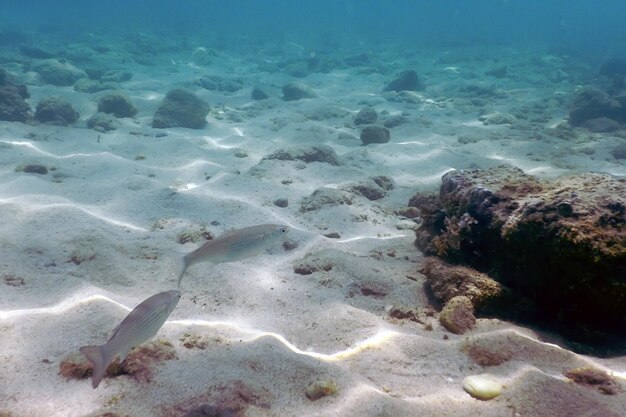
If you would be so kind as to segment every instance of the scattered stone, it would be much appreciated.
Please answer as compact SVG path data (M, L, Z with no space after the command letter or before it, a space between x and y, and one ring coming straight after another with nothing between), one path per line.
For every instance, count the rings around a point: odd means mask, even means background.
M7 275L3 275L3 281L5 285L14 287L23 286L25 283L24 279L21 277L10 274L5 274Z
M443 327L455 334L462 334L474 327L476 320L473 311L473 305L469 298L462 296L456 296L448 301L440 313L439 320Z
M180 342L182 346L188 349L192 349L205 350L208 346L208 342L207 338L197 334L186 333L180 338Z
M310 120L323 121L335 118L341 118L346 116L350 112L344 108L338 106L330 105L325 106L321 107L306 112L306 117Z
M313 98L318 97L314 90L310 87L302 83L292 82L287 84L282 87L283 96L283 100L288 101L295 101L300 100L306 98Z
M354 185L347 187L348 190L356 193L361 195L371 201L375 201L384 198L386 194L385 190L381 188L378 184L373 181L362 183Z
M269 98L268 94L267 94L258 87L254 87L251 93L251 98L254 100L263 100Z
M586 87L576 95L569 111L569 121L572 126L580 126L587 120L605 117L610 119L619 120L620 116L624 111L620 102L612 98L606 93L594 87Z
M16 168L16 172L34 173L37 174L44 175L48 174L48 169L46 166L38 164L30 164L26 165L20 166Z
M462 387L468 394L477 399L487 401L485 400L490 400L500 395L502 391L502 384L485 374L475 375L466 377L462 382Z
M485 74L491 76L498 78L504 78L507 76L508 66L505 65L486 71Z
M364 146L365 145L376 143L388 143L390 140L390 132L387 128L378 126L367 126L361 131L360 138Z
M611 150L611 155L616 159L626 159L626 143L622 143Z
M339 239L341 237L339 233L335 232L331 232L331 233L324 234L323 236L329 238L335 239Z
M288 206L288 199L283 197L282 197L274 200L273 204L278 207L283 208L289 207Z
M376 121L378 116L376 110L370 107L367 107L360 110L355 117L354 122L356 125L369 124L374 124Z
M409 121L405 116L399 115L395 115L397 116L392 116L387 118L383 123L384 127L388 128L389 129L408 123Z
M425 87L414 70L405 70L398 74L396 78L384 87L383 91L393 91L397 92L402 91L420 91L425 89Z
M35 119L42 123L62 126L66 126L78 120L79 116L78 112L76 112L68 101L61 97L58 96L44 97L37 105L36 108Z
M325 206L352 205L355 197L352 194L342 190L327 188L322 188L314 191L310 196L303 199L301 204L300 211L304 213L306 212L318 210Z
M609 375L605 371L588 367L581 367L564 372L563 375L577 384L596 389L603 394L608 395L615 395L622 391L622 390L618 383Z
M581 126L592 132L597 133L613 132L621 129L621 124L615 120L604 117L597 118L591 119L585 121Z
M178 234L176 241L180 244L185 244L190 242L195 243L199 241L203 241L202 242L214 239L214 236L203 226L196 230L186 230Z
M87 74L83 71L68 63L53 59L49 59L35 66L33 71L37 72L45 83L60 86L68 86L72 85L81 78L86 78Z
M240 410L233 408L224 408L219 406L209 405L203 405L184 414L182 417L236 417L241 416Z
M197 84L206 89L212 91L230 92L231 93L241 90L243 87L243 83L240 79L235 79L227 78L215 75L207 75L196 79L196 84Z
M496 125L509 124L513 124L517 122L517 118L511 114L505 113L495 112L489 114L483 115L479 117L479 120L483 122L484 125Z
M134 105L133 105L128 97L120 93L114 93L102 96L98 102L98 112L109 114L113 114L117 118L132 117L137 114L138 111Z
M87 120L87 127L103 133L114 130L119 126L119 122L114 118L110 115L103 113L96 113Z
M300 263L294 266L294 273L301 275L310 275L316 272L321 271L328 272L332 270L333 266L332 262L326 260L316 256L312 257L308 257Z
M152 127L157 128L183 127L193 129L201 129L205 127L207 123L205 119L209 111L209 106L206 102L187 90L181 89L174 89L169 91L154 115Z
M305 391L305 395L309 400L314 401L327 396L331 395L335 395L338 391L338 387L335 381L330 379L323 380L317 381L308 386Z
M29 104L24 100L30 96L29 95L25 86L21 85L15 85L9 81L7 72L3 69L0 69L0 121L13 121L26 122L32 118L31 109Z
M389 191L393 190L395 187L393 179L389 177L385 176L376 176L371 178L372 182L373 181L384 190Z
M281 160L286 161L300 160L306 163L317 162L327 163L336 166L340 165L338 157L334 150L330 147L325 145L315 145L317 146L303 147L295 147L288 149L281 149L263 158L263 160Z

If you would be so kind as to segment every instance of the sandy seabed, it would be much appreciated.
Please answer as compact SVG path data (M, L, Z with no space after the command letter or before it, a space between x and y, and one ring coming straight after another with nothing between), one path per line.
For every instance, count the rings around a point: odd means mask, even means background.
M582 132L570 141L550 134L567 116L567 103L578 86L585 67L545 52L508 49L432 50L410 58L391 47L374 55L390 66L387 74L344 67L298 79L314 89L319 97L294 102L281 100L281 86L295 79L281 72L263 71L256 56L220 52L206 65L191 62L191 50L167 57L161 65L124 64L134 77L121 86L140 111L136 117L122 120L119 129L104 134L85 128L85 120L95 113L97 98L107 92L89 94L37 82L14 66L7 68L29 86L31 107L50 94L66 97L82 117L71 127L1 123L0 134L0 416L94 416L108 412L123 416L181 416L199 406L233 407L246 416L626 416L626 394L607 395L569 381L562 372L589 365L612 373L623 389L626 375L626 357L602 359L579 355L542 340L534 331L495 319L479 319L475 328L461 337L445 331L434 315L419 322L390 318L391 308L426 308L429 302L418 267L422 256L413 245L415 223L396 214L416 191L436 190L443 174L453 169L511 164L529 173L546 177L589 171L626 176L625 166L608 153L623 137ZM84 345L102 343L127 312L148 296L177 286L172 256L195 249L201 242L177 244L180 233L207 230L215 236L232 229L262 223L289 224L288 245L278 245L268 253L241 262L190 267L182 283L183 298L157 336L172 343L178 357L155 365L149 382L126 376L105 379L95 391L87 379L64 379L59 373L60 362ZM169 89L179 86L188 88L212 105L206 129L151 129L152 115ZM380 174L392 178L396 187L376 202L354 194L352 204L329 204L304 212L301 202L319 188L341 190ZM373 106L382 120L401 115L406 122L391 129L391 142L362 146L352 118L365 106ZM262 159L278 149L326 144L337 153L340 164ZM428 86L405 101L395 101L381 91L396 71L414 67ZM460 385L465 376L485 373L503 384L502 394L489 402L473 399ZM207 73L241 77L245 88L233 93L204 90L192 81ZM501 365L484 367L473 362L464 348L474 343L502 348L509 356ZM484 125L477 116L495 111L529 116L510 125ZM459 92L459 85L497 85L497 94L481 102ZM336 383L337 393L315 400L306 397L306 388L319 380ZM498 80L484 75L487 69L508 64L509 76ZM23 164L42 164L50 169L47 175L19 172ZM252 102L249 91L258 84L271 98ZM283 49L296 57L303 52L287 44ZM184 346L188 339L202 341L202 348ZM302 264L313 270L309 275L294 272ZM275 206L276 198L287 198L288 207ZM556 70L570 76L553 81ZM268 52L264 61L279 59ZM340 238L323 237L335 231Z

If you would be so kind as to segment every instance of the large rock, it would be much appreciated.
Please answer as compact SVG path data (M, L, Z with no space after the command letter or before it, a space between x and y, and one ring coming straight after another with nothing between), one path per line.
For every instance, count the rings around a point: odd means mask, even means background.
M0 121L15 121L24 122L32 118L30 105L24 100L29 97L26 87L22 85L15 85L9 81L8 76L5 70L0 69Z
M39 73L40 76L44 82L50 84L58 86L67 86L72 85L81 78L86 78L87 74L83 71L72 65L66 62L51 59L42 62L34 67L35 72Z
M310 87L302 83L292 82L287 84L282 87L283 96L283 100L288 101L295 101L300 100L306 98L313 98L318 97L314 90Z
M387 128L378 126L367 126L361 131L360 138L363 145L366 145L374 143L388 143L390 140L390 132Z
M378 116L376 110L370 107L365 107L359 111L355 117L354 121L356 125L368 124L372 124L376 122Z
M424 85L419 78L417 73L413 70L405 70L398 74L397 77L384 87L383 91L392 91L396 92L403 91L418 91L426 89Z
M606 93L594 87L587 87L577 94L570 108L569 115L569 121L572 126L580 126L585 122L592 119L603 118L618 120L623 119L626 115L625 109L618 100L614 99Z
M77 113L68 101L61 97L56 96L44 97L37 105L36 108L35 119L42 123L50 124L54 125L65 126L75 122L79 117L78 111Z
M415 196L410 203L421 211L423 223L417 231L417 245L427 254L437 255L450 262L468 265L480 271L487 272L496 280L534 302L544 324L549 324L573 338L590 340L596 331L616 334L626 329L626 180L598 174L586 174L545 181L527 175L515 168L499 167L488 170L454 171L444 175L438 197Z
M113 114L117 118L131 117L137 114L137 110L128 97L120 93L113 93L101 97L98 102L98 112L109 114Z
M181 89L174 89L169 91L154 115L152 127L157 128L181 127L195 129L201 129L205 127L207 123L205 119L209 110L209 106L206 102L187 90Z

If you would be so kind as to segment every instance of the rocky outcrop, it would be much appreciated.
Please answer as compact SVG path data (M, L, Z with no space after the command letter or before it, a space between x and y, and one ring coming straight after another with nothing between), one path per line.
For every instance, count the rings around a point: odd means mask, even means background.
M366 145L374 143L388 143L390 140L390 133L388 129L384 127L376 126L367 126L361 131L360 138L363 145Z
M74 123L79 117L79 113L75 111L69 102L64 98L57 96L44 97L37 105L36 108L35 119L40 122L53 125L64 126Z
M201 129L205 127L207 123L205 119L209 110L209 106L206 102L187 90L181 89L174 89L169 91L154 115L152 127L157 128L161 128L180 127L194 129Z
M51 59L42 62L34 67L34 69L40 76L45 83L60 86L67 86L72 85L81 78L86 78L87 74L68 62Z
M101 97L98 102L98 112L109 114L111 114L118 118L131 117L137 114L138 111L127 96L120 93L113 93Z
M25 86L23 85L15 85L9 81L7 71L0 69L0 121L14 121L25 122L32 119L31 109L29 105L25 100L29 95Z
M444 176L438 196L416 195L408 204L419 209L423 223L417 231L417 244L426 254L438 256L451 263L467 265L490 275L501 284L532 301L542 322L548 323L568 336L579 340L594 339L600 332L615 333L626 328L626 180L595 174L587 174L546 181L532 177L515 168L500 167L487 170L452 171Z
M393 91L397 92L402 91L418 91L426 89L415 70L406 70L399 73L396 78L384 87L383 91Z
M613 97L606 93L594 87L586 87L576 95L570 108L569 113L569 123L573 126L581 126L586 122L595 119L606 118L621 123L626 122L626 96L621 96Z

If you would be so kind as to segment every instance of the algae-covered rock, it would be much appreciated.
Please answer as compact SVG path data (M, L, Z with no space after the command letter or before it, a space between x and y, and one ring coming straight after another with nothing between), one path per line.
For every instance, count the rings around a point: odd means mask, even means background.
M314 90L310 87L302 83L292 82L287 84L282 87L283 96L283 100L288 101L295 101L300 100L306 98L313 98L318 97Z
M443 327L455 334L462 334L474 327L476 320L474 315L472 302L466 296L456 296L448 301L440 313L439 320Z
M81 78L86 78L87 74L82 70L67 62L57 60L53 59L49 59L42 62L34 67L34 69L41 77L45 83L60 86L68 86L73 84Z
M58 96L44 97L37 105L36 108L35 119L42 123L64 126L75 122L79 118L79 114L73 108L67 100Z
M201 129L205 127L207 123L205 119L209 110L209 106L206 102L187 90L181 89L174 89L169 91L154 115L152 127L157 128L181 127L195 129Z
M98 102L98 112L109 114L112 114L116 117L121 118L134 116L138 111L126 95L119 93L111 93L113 94L108 94L100 98Z
M443 176L439 196L415 196L410 203L421 211L423 223L417 231L417 244L426 254L437 255L452 263L467 265L489 274L499 282L533 301L542 324L549 324L571 337L580 339L595 338L597 331L615 333L626 329L626 180L598 174L583 174L547 181L530 176L515 168L498 167L493 169L453 171Z

